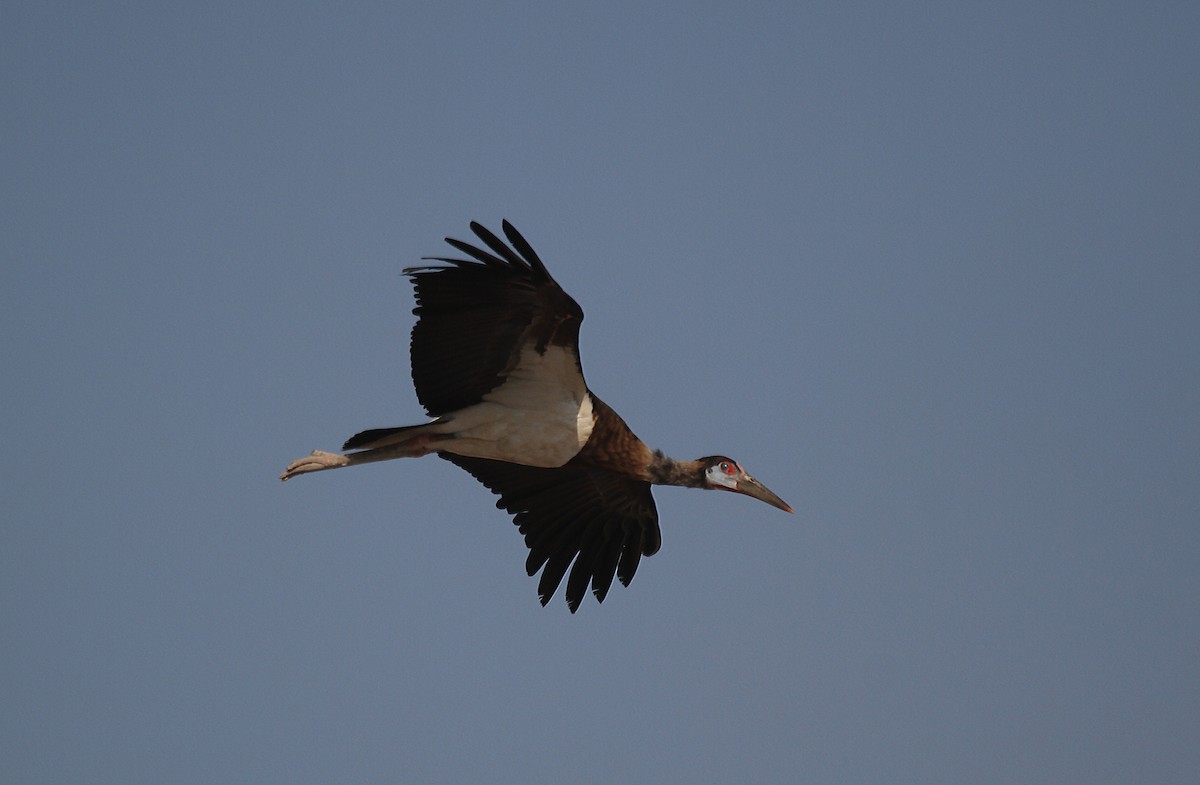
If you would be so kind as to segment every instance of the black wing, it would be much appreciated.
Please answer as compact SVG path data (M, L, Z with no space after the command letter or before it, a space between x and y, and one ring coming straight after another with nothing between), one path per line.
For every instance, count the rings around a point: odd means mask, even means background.
M496 506L512 513L530 551L525 567L531 577L543 568L538 588L541 603L546 606L570 568L565 598L572 613L578 608L590 581L596 600L603 602L615 575L626 587L631 582L642 556L654 555L662 544L657 515L649 484L604 470L571 464L558 468L539 468L439 452L440 457L460 466L501 497Z
M403 271L413 279L419 319L412 332L410 351L413 379L417 397L430 416L438 416L479 402L484 394L502 384L519 359L522 347L531 343L542 353L550 344L572 348L578 363L578 330L584 314L576 302L560 288L526 240L505 220L501 226L511 246L475 221L469 225L488 250L450 238L445 241L471 259L430 258L451 266L412 267Z

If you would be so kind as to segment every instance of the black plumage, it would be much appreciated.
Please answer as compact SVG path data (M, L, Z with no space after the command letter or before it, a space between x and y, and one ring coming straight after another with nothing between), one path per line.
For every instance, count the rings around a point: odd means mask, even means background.
M484 248L447 237L447 242L467 258L432 257L425 260L441 263L406 269L415 286L417 322L411 336L412 375L417 397L434 421L421 425L365 430L345 442L346 455L318 451L292 463L282 477L375 461L434 453L462 468L499 496L498 507L512 514L529 550L525 569L531 577L541 572L537 590L544 606L565 579L567 604L574 613L589 587L602 602L615 579L628 586L644 556L654 555L662 543L651 483L728 490L753 496L790 512L788 506L729 459L719 455L694 461L676 461L648 448L616 413L587 388L577 352L582 309L555 281L525 238L505 220L502 226L507 243L476 222L470 226Z

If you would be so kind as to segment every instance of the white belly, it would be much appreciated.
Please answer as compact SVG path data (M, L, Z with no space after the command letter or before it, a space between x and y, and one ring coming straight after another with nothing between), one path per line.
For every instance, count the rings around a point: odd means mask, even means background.
M594 423L591 400L572 353L560 347L549 347L543 356L529 347L524 351L517 366L501 386L485 395L483 401L447 416L430 430L452 434L453 438L438 443L438 449L457 454L550 468L561 466L575 456L590 437Z

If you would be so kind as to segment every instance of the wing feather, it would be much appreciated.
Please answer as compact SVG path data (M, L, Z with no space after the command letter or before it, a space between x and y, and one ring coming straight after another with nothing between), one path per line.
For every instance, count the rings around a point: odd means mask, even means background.
M550 345L569 347L578 362L578 330L583 317L582 309L553 279L525 239L506 221L503 229L516 251L478 223L472 222L471 228L488 250L448 237L446 242L469 258L432 257L427 260L443 263L405 269L414 283L417 306L413 313L419 317L412 334L410 348L413 381L418 399L431 416L440 416L479 402L485 394L502 384L517 363L523 346L533 343L541 353Z
M538 591L543 604L547 603L569 572L565 597L572 613L578 608L589 583L598 601L604 601L615 575L626 586L632 578L642 555L652 555L647 545L661 542L656 509L648 483L603 469L570 463L563 467L548 469L443 453L438 455L464 469L500 497L496 507L509 511L523 534L531 553L526 565L531 576L542 570Z

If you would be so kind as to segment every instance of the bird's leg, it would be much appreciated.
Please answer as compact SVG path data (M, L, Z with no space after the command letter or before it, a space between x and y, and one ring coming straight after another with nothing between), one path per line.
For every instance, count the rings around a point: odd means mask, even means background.
M440 434L424 434L399 444L342 454L316 450L309 455L291 462L279 479L284 481L301 474L368 463L407 457L420 457L436 450L434 443L451 437Z
M310 455L296 460L288 465L284 473L280 475L280 479L285 481L300 474L347 466L351 465L350 456L318 450L314 450Z

